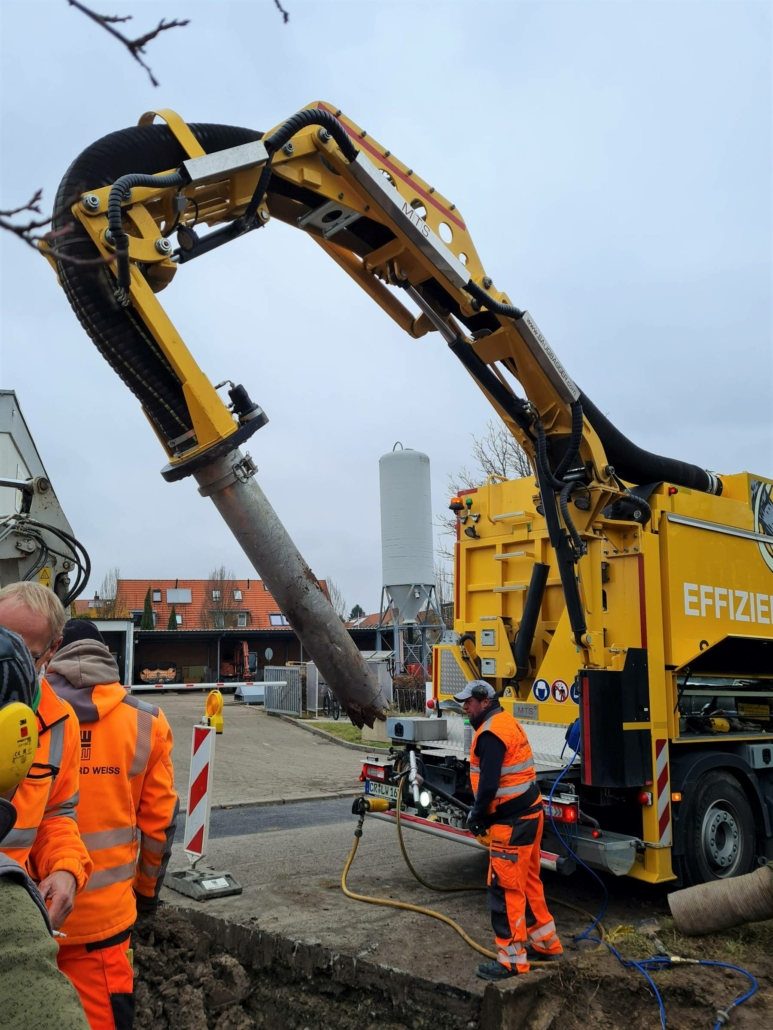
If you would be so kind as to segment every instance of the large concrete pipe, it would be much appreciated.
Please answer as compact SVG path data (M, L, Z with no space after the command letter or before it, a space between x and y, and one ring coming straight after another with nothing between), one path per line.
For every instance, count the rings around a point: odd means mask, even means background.
M669 905L678 931L686 936L707 934L726 930L745 923L773 919L773 866L767 865L748 875L709 882L675 892L668 896Z

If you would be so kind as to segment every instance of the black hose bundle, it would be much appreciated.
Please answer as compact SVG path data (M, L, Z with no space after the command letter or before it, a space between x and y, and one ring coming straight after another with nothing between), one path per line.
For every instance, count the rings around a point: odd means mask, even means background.
M508 316L517 320L523 317L524 311L512 305L505 304L495 300L489 296L487 292L471 279L465 287L467 292L471 294L478 306L484 307L497 314Z
M563 478L577 459L582 438L583 416L582 405L578 402L571 404L572 428L568 447L555 472L550 469L547 452L547 444L544 426L539 418L535 420L536 440L536 454L538 478L541 489L550 488L559 495L559 507L566 527L572 541L574 562L587 553L587 546L580 536L573 521L569 507L569 498L574 489L580 484L575 480L567 481Z
M116 251L117 267L118 298L120 303L128 306L129 300L128 291L130 287L129 238L123 229L122 222L122 205L130 199L132 188L142 186L156 188L163 188L186 185L186 177L179 171L165 176L156 176L140 174L128 174L121 177L112 185L108 201L108 223Z
M138 399L161 436L168 441L178 438L192 428L180 381L147 327L133 308L119 305L114 296L115 278L107 266L98 262L99 254L86 229L72 218L69 207L86 191L113 185L130 170L138 175L153 176L179 166L188 156L167 125L156 124L129 128L109 134L85 149L74 161L64 176L57 192L53 228L69 230L57 240L57 250L75 261L58 261L57 271L65 293L79 320L99 351ZM262 133L251 129L209 124L194 124L189 127L207 154L261 139Z
M250 225L268 190L272 172L272 162L274 154L284 146L300 130L310 125L317 125L329 132L349 162L354 161L358 153L341 123L330 112L323 110L307 109L296 113L278 128L268 137L264 137L263 142L269 157L261 173L255 190L243 217L245 225Z

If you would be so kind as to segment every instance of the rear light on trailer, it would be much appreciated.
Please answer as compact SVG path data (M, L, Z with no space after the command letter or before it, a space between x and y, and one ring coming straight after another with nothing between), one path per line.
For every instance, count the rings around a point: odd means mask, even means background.
M426 703L426 707L431 710L435 708L435 701L433 698L429 698Z
M386 778L386 772L383 767L365 763L362 768L362 779L369 779L383 782Z
M592 838L597 839L601 837L601 831L597 829L593 829L591 834Z
M546 802L544 804L546 818L552 818L555 822L570 823L577 823L579 815L578 810L578 806L570 804L550 804Z
M640 805L645 806L651 806L653 802L653 796L651 792L645 791L640 791L637 795L637 800Z

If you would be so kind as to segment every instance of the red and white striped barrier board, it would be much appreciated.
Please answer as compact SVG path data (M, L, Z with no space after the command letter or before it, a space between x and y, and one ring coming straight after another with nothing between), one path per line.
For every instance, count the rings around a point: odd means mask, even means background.
M202 858L206 853L208 841L213 780L213 767L216 731L213 726L196 724L193 729L192 749L188 793L187 814L184 838L184 850L191 860L195 862Z
M667 739L656 739L655 743L656 763L655 777L656 783L659 844L663 846L671 846L672 840L670 810L670 782Z

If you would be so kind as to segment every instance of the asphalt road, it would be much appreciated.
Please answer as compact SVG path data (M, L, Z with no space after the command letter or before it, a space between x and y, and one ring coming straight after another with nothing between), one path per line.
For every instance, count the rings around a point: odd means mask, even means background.
M209 836L211 840L228 837L238 837L336 824L348 821L354 822L356 818L352 814L352 799L336 799L336 800L214 810L211 815ZM174 843L182 843L184 836L184 817L178 824Z

